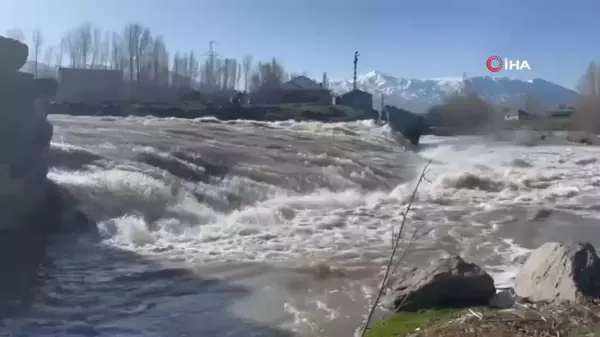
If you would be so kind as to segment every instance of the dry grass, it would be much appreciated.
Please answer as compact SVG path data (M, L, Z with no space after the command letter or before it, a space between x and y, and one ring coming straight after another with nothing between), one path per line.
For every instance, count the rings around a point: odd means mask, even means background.
M428 337L432 336L449 337L567 337L600 336L600 305L596 303L588 303L584 304L567 304L529 305L510 310L501 311L488 309L478 310L467 310L460 318L441 324L422 328L406 335L412 337Z

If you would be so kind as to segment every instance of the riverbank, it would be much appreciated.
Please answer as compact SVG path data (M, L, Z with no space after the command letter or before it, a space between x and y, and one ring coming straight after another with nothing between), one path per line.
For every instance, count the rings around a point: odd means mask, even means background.
M443 260L435 266L415 269L399 278L382 304L397 313L370 327L366 337L386 337L409 336L414 337L437 336L520 336L524 337L545 336L591 336L600 331L600 289L599 285L600 270L599 259L595 249L590 243L571 244L567 245L549 242L544 244L532 252L520 269L514 280L514 289L497 289L492 278L480 267L456 257Z
M263 121L275 121L288 120L307 121L311 120L325 122L352 121L363 119L376 119L378 114L375 110L365 111L342 105L293 104L264 105L206 104L201 102L183 101L178 103L170 104L157 103L153 104L92 104L68 102L55 102L50 107L50 114L61 114L81 116L111 116L115 117L134 116L149 116L187 118L213 117L223 120L232 120L241 119Z
M396 337L400 336L421 337L437 336L444 337L477 337L481 336L492 337L558 336L579 337L600 335L600 304L593 302L578 304L521 304L509 310L500 310L482 307L463 309L430 310L417 312L400 313L392 315L373 326L365 336L369 337Z

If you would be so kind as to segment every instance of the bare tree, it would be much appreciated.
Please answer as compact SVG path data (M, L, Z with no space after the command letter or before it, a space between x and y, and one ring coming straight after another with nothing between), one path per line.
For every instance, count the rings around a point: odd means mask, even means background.
M136 59L138 54L139 46L143 28L140 24L130 24L125 27L123 35L124 50L127 60L129 78L130 82L135 82L137 74L136 71Z
M589 95L594 96L600 93L600 82L599 73L600 69L596 63L596 62L591 61L584 75L580 79L578 83L577 88L580 94L585 95Z
M190 51L187 57L186 76L189 80L189 86L191 87L197 82L199 74L199 62L196 57L193 51Z
M45 49L44 56L44 64L51 66L54 59L55 51L55 47L53 46L49 46Z
M91 23L83 23L78 27L74 30L73 34L75 35L75 42L78 46L78 50L80 54L80 68L87 68L89 64L90 59L92 58L91 55L93 48L93 35L92 31L93 29Z
M237 65L236 77L235 84L235 88L237 89L241 88L241 82L242 66L239 62Z
M63 57L65 53L65 49L63 43L60 43L56 52L55 50L55 66L57 67L61 67L63 64Z
M183 55L178 52L174 54L171 71L171 84L176 87L184 86L184 79L186 71L185 68L187 62L185 59L185 55Z
M53 59L55 54L55 47L53 46L49 46L45 49L44 54L44 61L45 66L50 67L52 66ZM48 73L44 74L44 76L50 77L54 77L55 75L52 71Z
M228 90L235 89L236 84L238 77L238 65L236 60L232 58L225 58L221 66L221 74L222 82L220 83L223 90Z
M123 46L123 41L121 37L118 33L113 33L111 39L111 44L110 49L111 59L110 61L112 70L123 70L124 61Z
M253 63L253 59L252 55L245 55L242 60L242 64L244 75L244 91L248 91L249 87L250 79L250 73L252 69Z
M43 38L42 33L40 29L35 29L32 34L33 56L34 65L34 69L33 71L34 77L38 77L38 65L40 53L41 48L43 44Z
M111 35L109 32L105 32L102 38L99 42L99 47L97 48L98 58L98 64L104 69L109 69L110 44L111 40Z
M266 89L278 87L286 80L287 76L283 67L274 57L270 62L259 62L254 73L252 75L250 79L250 92L257 92Z
M164 81L163 77L165 64L166 46L165 48L164 40L162 36L156 36L153 42L151 59L152 75L152 79L154 83L160 84L164 84ZM168 63L166 66L168 67Z
M90 23L84 23L67 32L63 38L61 44L69 57L70 61L70 66L74 68L86 68L94 66L94 39L97 34L97 32Z
M600 132L600 76L598 76L600 68L595 62L591 62L586 71L580 80L577 88L580 94L580 96L576 104L575 111L570 118L570 129L596 133Z
M144 78L148 78L149 66L149 57L152 53L153 41L150 30L137 23L133 23L126 26L123 33L124 51L126 56L128 68L129 78L131 82L140 81Z
M432 115L439 115L441 118L441 124L457 134L467 134L485 132L494 127L498 121L496 119L498 115L494 111L492 107L478 95L474 93L469 93L464 95L454 95L447 98L443 104L431 108L429 113Z
M63 38L61 41L61 50L65 51L69 59L69 67L74 68L80 66L81 62L81 55L80 55L76 37L74 34L68 33Z
M103 42L102 37L102 31L98 28L93 28L91 31L91 39L90 44L91 48L90 53L90 63L89 67L92 69L97 67L98 65L102 65L101 61L100 63L102 44Z
M25 35L23 31L21 29L17 28L13 28L6 31L6 35L9 39L10 38L23 42L25 41Z

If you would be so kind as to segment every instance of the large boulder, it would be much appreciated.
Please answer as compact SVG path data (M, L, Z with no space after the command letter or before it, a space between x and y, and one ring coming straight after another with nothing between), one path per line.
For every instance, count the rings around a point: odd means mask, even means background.
M22 68L26 62L28 57L28 47L24 44L16 40L0 36L0 74L15 72Z
M383 303L388 309L396 311L410 311L422 309L455 307L456 308L480 305L487 305L497 292L494 283L494 279L481 268L475 264L466 262L459 256L444 259L435 264L425 267L414 268L409 274L392 287L392 292L384 299Z
M600 262L595 249L590 243L567 245L554 242L544 244L532 252L515 278L515 292L518 297L534 302L559 301L579 302L588 299L600 298Z
M67 218L74 222L81 223L82 227L89 228L91 224L70 206L76 202L61 192L59 187L49 182L47 178L50 146L53 130L52 124L47 120L47 104L56 94L58 83L52 79L36 79L30 74L19 72L27 57L28 51L27 46L17 41L0 37L0 230L3 230L0 236L24 229L38 233L61 229Z

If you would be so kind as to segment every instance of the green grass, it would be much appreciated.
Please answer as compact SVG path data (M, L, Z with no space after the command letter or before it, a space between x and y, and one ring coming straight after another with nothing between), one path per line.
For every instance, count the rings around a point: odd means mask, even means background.
M444 310L430 310L414 312L405 312L397 313L377 323L368 330L366 337L399 337L404 336L418 328L424 328L432 326L438 323L446 322L454 317L456 317L460 310L454 309L446 309Z

